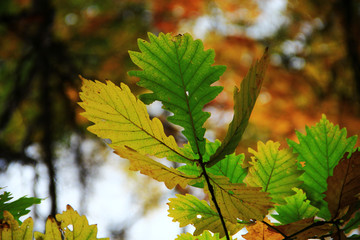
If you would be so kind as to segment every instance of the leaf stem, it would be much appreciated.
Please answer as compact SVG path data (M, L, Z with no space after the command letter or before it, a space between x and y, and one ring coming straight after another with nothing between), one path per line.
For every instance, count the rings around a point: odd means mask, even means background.
M213 187L210 182L210 178L206 172L205 163L203 162L202 155L200 155L200 157L199 162L203 172L204 176L205 179L209 189L210 195L211 193L211 198L214 203L216 209L219 215L225 234L227 240L230 240L230 238L225 222L224 218L222 215L221 210L218 204L216 199L215 194Z

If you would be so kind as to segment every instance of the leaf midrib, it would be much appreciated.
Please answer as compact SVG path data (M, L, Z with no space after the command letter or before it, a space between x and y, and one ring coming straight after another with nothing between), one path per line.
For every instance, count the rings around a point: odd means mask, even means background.
M159 139L154 136L147 131L141 126L138 125L123 114L116 109L116 105L112 97L107 90L106 86L105 88L104 86L104 90L109 97L110 101L111 101L112 105L108 104L110 103L100 95L99 96L100 99L107 104L112 108L120 115L134 126L138 128L143 132L145 133L153 139L155 139L157 142L166 147L171 151L178 155L179 156L185 159L193 162L194 160L187 157L181 154L161 141L161 139ZM101 110L93 107L88 106L88 108L96 109L98 111L103 112L105 112ZM121 96L119 96L119 94L116 90L116 93L120 100L121 100ZM135 111L139 120L142 118L139 118L138 113ZM120 122L113 121L112 122L118 123ZM151 122L153 121L149 119L150 123ZM124 105L125 104L121 101L122 104ZM124 91L122 88L120 89L123 91ZM132 104L133 105L132 101L130 101ZM140 123L141 125L141 121L139 121ZM127 111L126 107L125 110Z

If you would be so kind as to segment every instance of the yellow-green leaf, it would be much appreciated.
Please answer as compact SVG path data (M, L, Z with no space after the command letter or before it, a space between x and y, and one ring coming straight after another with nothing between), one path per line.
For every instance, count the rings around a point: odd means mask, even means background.
M177 194L175 198L170 198L168 203L169 207L169 214L168 216L173 218L173 221L177 221L180 223L180 227L184 227L191 224L196 228L194 235L199 235L205 230L209 230L215 233L219 233L220 237L224 237L225 233L218 213L212 209L210 207L206 201L200 200L194 196L189 194L183 195ZM228 231L230 235L234 235L239 231L246 225L237 223L232 223L225 219L224 219Z
M38 240L62 240L61 232L58 225L56 221L53 217L49 216L46 222L45 229L45 234L39 232L35 232L35 239Z
M220 239L219 234L216 234L212 235L209 231L205 231L199 236L194 236L189 233L179 235L175 240L223 240L227 239L225 237L221 238ZM232 239L230 236L230 240Z
M279 150L280 143L271 141L266 142L265 144L259 141L257 145L257 151L249 148L249 153L253 154L252 160L249 164L253 165L249 168L249 173L245 179L244 182L251 186L262 187L263 191L269 192L273 202L280 204L286 204L285 197L291 196L295 193L292 189L301 185L303 183L297 178L304 172L297 169L296 162L296 156L292 153L290 149L283 149Z
M222 215L231 222L236 223L238 219L245 221L249 221L251 219L262 220L267 213L268 213L268 209L272 208L273 205L270 198L268 193L261 191L261 187L250 187L240 183L236 184L229 182L228 178L222 176L218 176L209 174L212 187L214 191L216 200L219 205ZM206 185L204 189L209 196L211 196L210 194L209 187ZM213 209L215 209L213 202L211 200Z
M128 86L123 83L118 87L110 81L105 84L98 81L92 81L83 79L82 91L79 95L83 102L78 104L85 109L83 116L95 123L87 129L102 138L111 140L110 147L120 147L127 146L142 154L147 154L162 158L166 157L170 160L178 162L191 162L191 155L184 152L179 148L173 136L166 136L161 121L157 118L150 119L146 109L145 104L135 97L131 92Z
M33 238L33 221L31 217L28 218L20 225L10 212L4 210L3 214L4 218L0 221L0 239L8 240L32 240Z
M62 234L64 235L64 240L82 240L86 239L99 240L105 240L109 238L100 238L102 239L97 238L97 225L89 225L86 216L81 216L75 211L73 209L70 205L67 205L67 210L62 213L56 215L56 220L60 223L59 226L53 217L49 217L46 223L45 234L40 233L36 232L35 235L36 240L59 240L63 239Z
M164 182L167 188L171 189L178 185L184 188L189 184L193 184L200 180L200 177L192 175L187 175L173 168L170 168L154 160L147 156L141 154L131 149L127 148L115 148L117 154L124 158L128 159L131 163L130 170L136 171L140 171L140 173L147 175L153 178L158 181Z

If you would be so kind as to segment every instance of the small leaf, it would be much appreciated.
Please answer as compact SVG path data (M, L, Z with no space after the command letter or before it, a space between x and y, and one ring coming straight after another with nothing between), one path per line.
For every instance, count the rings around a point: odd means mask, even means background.
M100 238L102 239L97 238L97 225L89 225L86 216L81 216L75 211L73 209L70 205L67 205L67 210L62 213L56 215L56 220L60 223L58 224L53 217L49 217L46 223L45 234L40 233L35 231L35 240L58 240L62 239L62 233L65 239L77 240L92 239L97 240L97 239L101 240L105 240L110 238Z
M205 230L209 230L215 233L219 233L221 237L226 236L220 219L218 213L211 209L207 202L203 200L200 200L194 196L189 194L183 195L177 194L176 197L178 198L170 198L169 207L169 217L172 217L174 222L177 221L179 222L181 227L191 224L196 228L194 235L199 235ZM230 235L233 235L239 231L244 227L244 224L232 223L225 219L225 223Z
M179 235L175 240L226 240L226 238L224 237L222 238L221 239L217 233L213 235L208 231L204 231L200 236L194 236L189 233ZM230 240L232 239L230 236Z
M205 144L203 123L209 118L210 114L202 111L203 107L212 100L222 91L222 87L210 85L218 80L225 70L226 66L213 66L215 54L213 49L204 51L203 43L199 40L193 40L190 34L186 34L177 37L173 37L169 34L160 33L158 37L150 33L148 34L150 41L138 40L138 44L141 52L137 52L129 51L132 61L144 71L130 71L128 75L139 77L138 85L153 91L139 96L147 104L157 100L161 101L165 109L173 113L173 116L168 117L169 121L184 128L183 134L188 140L192 148L194 153L198 153L203 154L205 150Z
M350 219L350 220L345 226L343 229L345 233L350 233L352 230L360 227L360 211L356 213L354 217Z
M211 184L215 193L215 197L219 205L222 215L231 222L236 223L238 219L245 221L249 221L251 219L262 220L267 213L269 209L273 207L271 199L266 192L262 192L260 187L253 187L245 186L245 184L234 184L229 182L228 178L222 176L218 176L210 174L209 173ZM210 192L207 185L206 185L204 189L207 194L211 196ZM217 209L214 206L213 201L211 201L213 209Z
M20 240L32 240L33 238L33 221L31 217L27 218L20 226L18 222L14 217L9 211L4 211L3 214L3 219L0 220L0 239L4 239L5 240L9 239Z
M335 168L332 176L328 177L327 184L328 187L325 193L326 196L324 200L328 203L328 207L330 212L333 219L340 218L342 217L340 213L346 208L353 204L360 201L358 197L360 193L360 151L355 151L357 152L352 153L351 157L347 158L348 154L345 154L341 161Z
M285 198L286 204L284 205L276 206L275 210L278 214L279 215L272 214L271 216L277 220L283 225L298 221L306 218L310 218L314 217L319 210L311 205L310 206L310 201L306 199L306 195L301 189L293 188L293 191L297 192L296 193L296 194Z
M260 239L269 240L281 240L285 238L280 234L274 231L270 230L268 226L262 222L261 221L257 221L255 225L247 226L246 228L248 232L248 233L242 236L244 239L249 240L256 240ZM265 219L266 222L270 223L271 222L267 220L269 219Z
M266 49L262 57L259 62L257 61L252 65L247 74L241 83L240 91L236 86L234 92L234 114L233 119L230 124L226 135L221 145L217 150L215 154L211 156L210 160L207 164L208 168L214 165L218 162L225 158L225 156L234 152L237 146L240 141L245 130L248 124L249 119L257 98L259 94L265 74L266 69L269 61L268 49Z
M118 87L108 80L106 84L97 81L93 82L82 78L83 82L80 98L84 101L78 104L86 110L82 115L96 124L89 127L88 130L94 133L98 136L102 138L110 139L112 143L110 147L120 147L127 146L142 154L149 154L161 158L166 157L170 160L178 162L190 162L193 160L188 158L177 145L173 136L166 137L162 124L158 118L154 118L150 120L145 104L136 98L131 92L128 86L123 83Z
M31 211L26 208L28 208L35 204L39 204L41 203L41 199L32 197L29 198L25 196L11 202L8 202L14 197L11 197L11 193L9 192L4 192L4 193L0 195L0 219L3 219L3 211L9 211L17 222L20 223L22 222L19 219L20 217L25 215Z
M245 156L244 154L237 155L231 154L226 156L224 161L221 161L209 168L206 168L206 171L210 173L215 175L228 177L231 183L242 183L248 172L247 168L242 168L242 166ZM205 155L203 157L203 161L205 162L209 161L211 155L215 153L216 149L220 146L221 143L218 139L214 142L207 142ZM202 171L200 167L195 164L188 164L177 168L177 169L187 174L192 175L200 175ZM204 180L192 186L203 188L204 186Z
M339 126L335 126L327 120L325 115L323 115L319 123L310 128L306 127L307 136L297 132L296 133L300 143L296 143L292 140L288 140L288 144L292 147L295 153L298 153L298 168L306 172L298 178L304 182L301 187L306 193L308 198L311 202L311 204L320 209L319 216L328 220L331 218L330 213L327 207L327 203L323 200L325 192L327 188L327 178L333 174L333 170L340 160L343 155L347 152L352 152L357 140L357 136L347 138L347 132L345 128L339 130Z
M128 159L131 163L130 170L135 171L140 171L140 173L147 175L153 178L158 181L164 182L167 188L171 189L178 185L184 188L189 184L193 184L201 179L199 176L189 175L184 174L181 172L173 168L170 168L154 160L131 149L127 148L115 148L117 154L124 158Z
M262 191L269 192L274 203L284 204L285 202L284 198L294 194L292 188L300 186L302 182L297 179L303 172L297 169L296 164L296 158L289 149L285 149L279 150L280 143L271 141L269 141L265 144L258 141L258 151L249 148L249 152L254 155L250 164L252 165L249 169L249 173L246 178L245 181L248 185L256 187L262 187Z

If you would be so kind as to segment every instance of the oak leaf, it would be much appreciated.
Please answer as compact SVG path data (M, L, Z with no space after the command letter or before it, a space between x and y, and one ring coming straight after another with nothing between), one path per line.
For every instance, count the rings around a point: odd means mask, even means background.
M349 159L346 153L338 165L334 168L333 176L330 176L327 181L328 187L325 193L326 197L324 199L328 204L329 210L333 219L341 218L341 212L344 212L344 209L355 203L360 201L359 199L360 191L360 151L356 150Z
M83 239L105 240L109 238L100 238L102 239L97 238L97 225L89 225L86 216L81 216L75 211L73 209L70 205L67 205L67 210L62 213L56 215L56 220L50 216L46 223L45 234L39 232L35 232L35 240L55 240L59 239L59 240L63 239L62 234L64 235L65 240L85 240Z
M318 222L314 223L314 218L312 217L313 218L308 218L300 220L299 221L284 225L280 226L276 226L277 229L288 236L289 237L291 236L296 237L296 240L308 240L308 239L313 237L317 238L327 234L328 233L333 229L333 225L328 223L322 222Z
M162 124L158 118L153 118L151 121L147 112L145 104L134 96L127 85L123 83L118 87L110 81L105 84L98 81L92 81L82 78L83 81L82 90L79 97L83 100L78 104L86 110L82 115L96 124L94 124L87 129L102 138L111 140L110 147L122 147L127 146L142 154L149 154L161 158L167 157L170 160L178 162L191 162L190 156L186 156L177 145L173 136L166 137Z
M275 218L277 220L282 224L287 224L293 222L303 219L314 217L319 210L315 207L311 205L309 200L307 200L306 195L301 189L293 188L293 191L297 193L295 195L289 196L285 198L286 204L282 205L278 205L275 209L278 214L279 215L272 214L271 216Z
M280 143L271 141L269 141L265 144L259 141L257 145L257 152L249 147L249 153L253 153L252 161L250 162L251 166L249 169L249 173L244 181L250 186L261 187L263 191L268 192L274 203L283 204L285 203L284 197L285 198L294 194L293 188L301 185L303 183L297 179L303 172L297 169L296 164L296 156L288 149L283 149L279 150Z
M281 240L285 237L279 233L276 232L269 229L272 229L267 226L267 225L260 221L257 221L255 225L247 226L246 228L248 232L247 234L241 236L245 239L248 240ZM270 221L267 219L263 220L267 222L270 224Z
M152 93L141 94L140 99L147 104L157 100L162 102L163 108L175 114L168 117L168 121L185 128L182 132L189 142L195 154L203 154L205 150L205 140L204 136L205 132L204 123L209 117L210 113L202 111L203 107L212 100L222 91L223 87L210 85L218 80L225 70L226 66L213 66L215 54L213 49L205 50L202 41L198 40L193 40L190 34L179 35L174 37L169 34L160 33L158 37L153 34L149 33L149 42L139 39L138 44L140 52L129 51L132 61L144 71L130 71L128 75L139 77L140 81L137 84L152 91Z
M346 152L352 152L357 140L357 136L354 136L347 138L347 132L345 128L340 130L338 125L335 126L327 120L325 115L323 115L319 123L312 127L306 127L307 136L297 132L296 133L300 143L297 143L291 140L288 140L288 145L292 147L294 152L298 154L298 160L297 164L299 169L304 170L304 173L298 178L304 183L300 186L306 193L308 198L311 202L311 204L320 209L318 216L329 220L331 216L326 203L323 199L325 195L323 194L327 188L327 180L329 176L332 176L334 167L335 167Z
M31 217L27 218L20 226L18 222L14 217L9 211L4 211L3 214L3 219L0 220L0 239L4 239L5 240L9 239L20 240L32 240L33 238L33 221Z
M258 220L262 220L267 213L268 209L272 208L273 204L271 201L271 199L266 192L262 192L260 187L251 187L244 184L235 184L231 183L227 177L213 175L209 174L210 179L210 183L214 191L215 197L219 205L222 215L231 222L236 223L238 219L245 221L248 221L252 219ZM211 196L209 188L206 183L204 190L209 196ZM211 198L211 205L213 209L216 209L213 201Z
M154 160L147 156L141 154L131 149L127 148L115 148L115 152L120 156L129 160L130 162L130 170L135 171L140 171L140 173L147 175L159 181L164 182L167 188L171 189L178 185L183 188L190 184L193 184L200 181L200 177L195 175L187 175L173 168L170 168Z
M173 221L178 221L181 227L191 224L196 228L194 235L199 235L205 230L209 230L215 233L219 233L220 237L224 237L225 233L218 213L212 209L210 207L206 201L200 200L194 196L189 194L183 195L177 194L175 198L170 198L169 207L169 214L168 216L173 218ZM246 225L238 223L232 223L225 218L225 223L230 235L233 235L242 229Z

